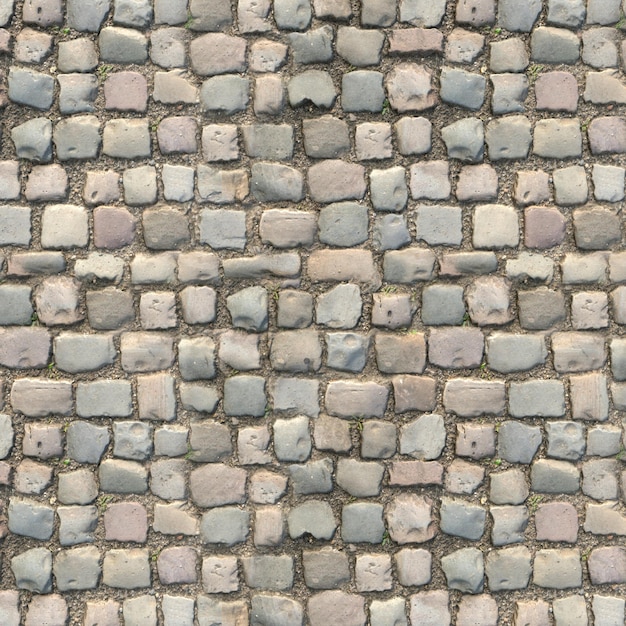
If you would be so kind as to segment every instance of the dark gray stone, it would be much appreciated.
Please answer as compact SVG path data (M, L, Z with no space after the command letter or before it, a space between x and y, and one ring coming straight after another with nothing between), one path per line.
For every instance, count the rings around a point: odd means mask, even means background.
M342 94L341 101L344 112L365 112L380 113L382 109L385 98L385 91L383 87L383 75L381 72L362 70L356 70L356 71L345 73L342 79Z
M238 375L226 379L224 386L224 411L227 415L234 416L248 416L259 417L264 415L266 409L267 401L265 393L265 379L261 377L245 375Z
M580 41L577 35L567 30L550 27L538 27L533 32L531 38L531 59L535 62L539 63L568 64L577 62L580 54Z
M69 27L79 31L97 32L104 21L110 9L110 0L95 0L86 5L80 0L67 0L67 21Z
M200 534L203 542L211 544L223 544L230 546L240 543L246 540L249 532L250 516L248 512L234 507L223 507L214 509L203 514L200 529Z
M100 58L102 62L130 64L142 64L148 59L148 39L144 34L136 30L126 28L107 26L100 31L99 38Z
M541 11L542 4L540 0L530 0L522 4L514 0L501 0L498 5L498 25L507 30L516 32L530 32Z
M465 162L476 163L482 161L484 153L484 135L483 124L479 119L473 118L465 118L442 128L442 138L446 146L448 157L458 159Z
M321 242L331 246L350 247L364 242L368 235L368 213L366 207L352 202L342 202L331 204L322 208L319 214L318 226L319 230L319 238Z
M50 161L52 157L52 123L47 118L35 118L12 128L11 133L11 138L14 143L17 157L30 160L36 162L45 163Z
M336 48L337 54L350 64L357 67L376 65L380 64L381 53L384 42L384 35L381 31L360 29L350 26L345 26L338 29Z
M9 502L8 511L8 527L10 531L18 535L29 537L43 541L49 540L53 533L54 527L54 510L52 507L27 499L10 498Z
M548 457L572 461L578 461L583 455L586 447L584 427L578 422L559 421L557 422L547 422L546 427L548 443L547 452Z
M575 465L565 461L541 459L534 462L531 469L531 486L532 490L542 493L576 493L580 487L580 480L579 471Z
M523 424L516 421L506 421L502 423L498 432L498 442L497 453L499 457L511 463L519 463L530 464L542 441L542 437L540 427Z
M105 492L118 493L133 493L140 494L145 493L148 489L148 472L140 463L132 461L113 459L106 459L100 464L99 471L99 478L101 490Z
M330 458L325 458L316 461L312 461L301 465L290 465L289 470L292 484L295 494L304 495L315 493L328 493L332 491L333 483L332 479L333 463Z
M463 296L463 287L456 285L431 285L424 288L422 292L422 303L421 310L422 322L426 325L459 325L463 322L466 312Z
M290 79L287 88L288 96L291 107L303 106L311 103L317 107L328 109L332 108L336 98L336 91L331 77L329 73L321 70L306 70Z
M68 427L66 434L67 444L67 454L69 458L73 459L79 463L99 463L109 443L110 439L108 429L104 426L99 426L82 421L73 421Z
M333 29L328 24L319 28L311 30L305 33L293 33L288 36L290 41L292 54L295 62L299 64L324 63L330 61L333 56L333 50L332 46L333 38Z
M264 202L272 202L287 201L298 202L304 198L304 182L303 175L296 169L283 165L271 163L253 163L251 171L250 186L252 193L257 200Z
M330 505L326 502L314 500L309 500L301 504L297 505L290 510L287 520L290 537L295 540L306 534L310 534L316 539L330 540L334 536L337 525Z
M345 542L358 543L368 543L377 544L382 541L385 529L385 525L383 519L383 505L376 503L363 503L357 503L345 504L342 509L341 537Z
M459 500L448 498L442 498L440 512L440 527L441 531L447 534L475 541L481 538L485 529L486 512L484 508Z
M47 110L51 107L54 97L54 88L55 82L54 77L32 70L13 67L9 69L8 86L8 96L13 102L42 110Z
M249 95L250 83L249 79L236 75L225 75L221 76L215 76L203 82L200 92L200 100L203 110L211 112L226 115L231 115L235 113L246 109L249 99Z
M485 563L485 572L487 576L490 591L506 591L518 589L525 589L529 582L532 571L530 551L524 546L518 546L510 548L506 548L499 550L494 550L487 555Z
M440 94L443 101L453 105L457 105L472 110L478 110L484 102L486 81L484 77L478 74L474 74L463 70L444 67L441 72L441 89Z
M16 586L20 589L27 590L39 594L49 594L52 590L52 553L46 548L40 547L28 550L19 554L11 559L11 569L15 578Z
M483 556L481 551L475 548L464 548L442 557L441 562L442 568L446 577L448 588L457 590L467 593L475 594L481 592L483 588L484 569Z

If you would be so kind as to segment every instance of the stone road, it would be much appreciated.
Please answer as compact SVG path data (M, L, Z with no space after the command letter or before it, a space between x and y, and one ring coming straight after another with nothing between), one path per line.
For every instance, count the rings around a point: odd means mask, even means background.
M0 459L0 626L366 626L619 626L625 622L626 537L626 258L623 219L626 161L626 15L618 0L134 0L0 0Z

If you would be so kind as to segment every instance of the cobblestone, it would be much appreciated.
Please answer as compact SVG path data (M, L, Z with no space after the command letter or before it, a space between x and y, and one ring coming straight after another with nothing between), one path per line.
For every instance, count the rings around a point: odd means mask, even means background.
M626 124L619 114L623 46L619 1L409 0L275 0L96 0L84 6L74 0L0 0L0 53L6 64L0 95L8 124L0 167L0 482L6 492L0 511L6 574L0 612L7 623L190 624L385 624L622 624L625 605L613 587L625 581L623 551L615 537L626 535L626 518L620 508L626 360L621 328L626 320L626 257L620 252Z

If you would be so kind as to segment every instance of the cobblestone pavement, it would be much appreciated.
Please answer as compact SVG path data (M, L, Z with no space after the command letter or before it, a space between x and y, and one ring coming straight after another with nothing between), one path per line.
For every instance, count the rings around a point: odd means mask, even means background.
M626 458L623 417L626 409L626 254L622 246L626 155L626 16L617 0L188 0L0 0L0 103L3 107L0 158L0 626L220 626L446 626L615 626L624 624L626 585Z

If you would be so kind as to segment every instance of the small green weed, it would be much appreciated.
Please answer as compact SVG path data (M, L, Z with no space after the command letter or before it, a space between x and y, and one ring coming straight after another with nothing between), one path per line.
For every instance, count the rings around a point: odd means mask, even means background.
M532 64L528 69L529 78L531 83L535 81L537 78L539 74L544 68L544 66L539 64Z
M489 371L487 363L484 360L479 367L480 373L481 378L491 378L491 372Z
M38 316L36 312L33 312L31 316L31 326L39 326L39 321Z
M383 532L383 539L382 537L381 545L383 548L387 547L391 545L391 539L388 531Z
M97 71L98 75L99 78L102 82L106 80L110 72L112 71L113 67L112 65L106 65L106 64L100 66Z
M543 496L542 496L538 494L532 494L528 499L528 506L529 510L531 513L535 513L539 505L543 499Z
M355 419L354 422L356 429L360 432L362 432L363 431L364 423L362 418L358 419Z
M381 113L382 116L385 117L389 116L391 113L391 107L390 103L388 99L385 99L382 106Z
M106 510L113 499L113 495L103 495L98 498L97 504L98 502L98 507L101 512L107 511Z

